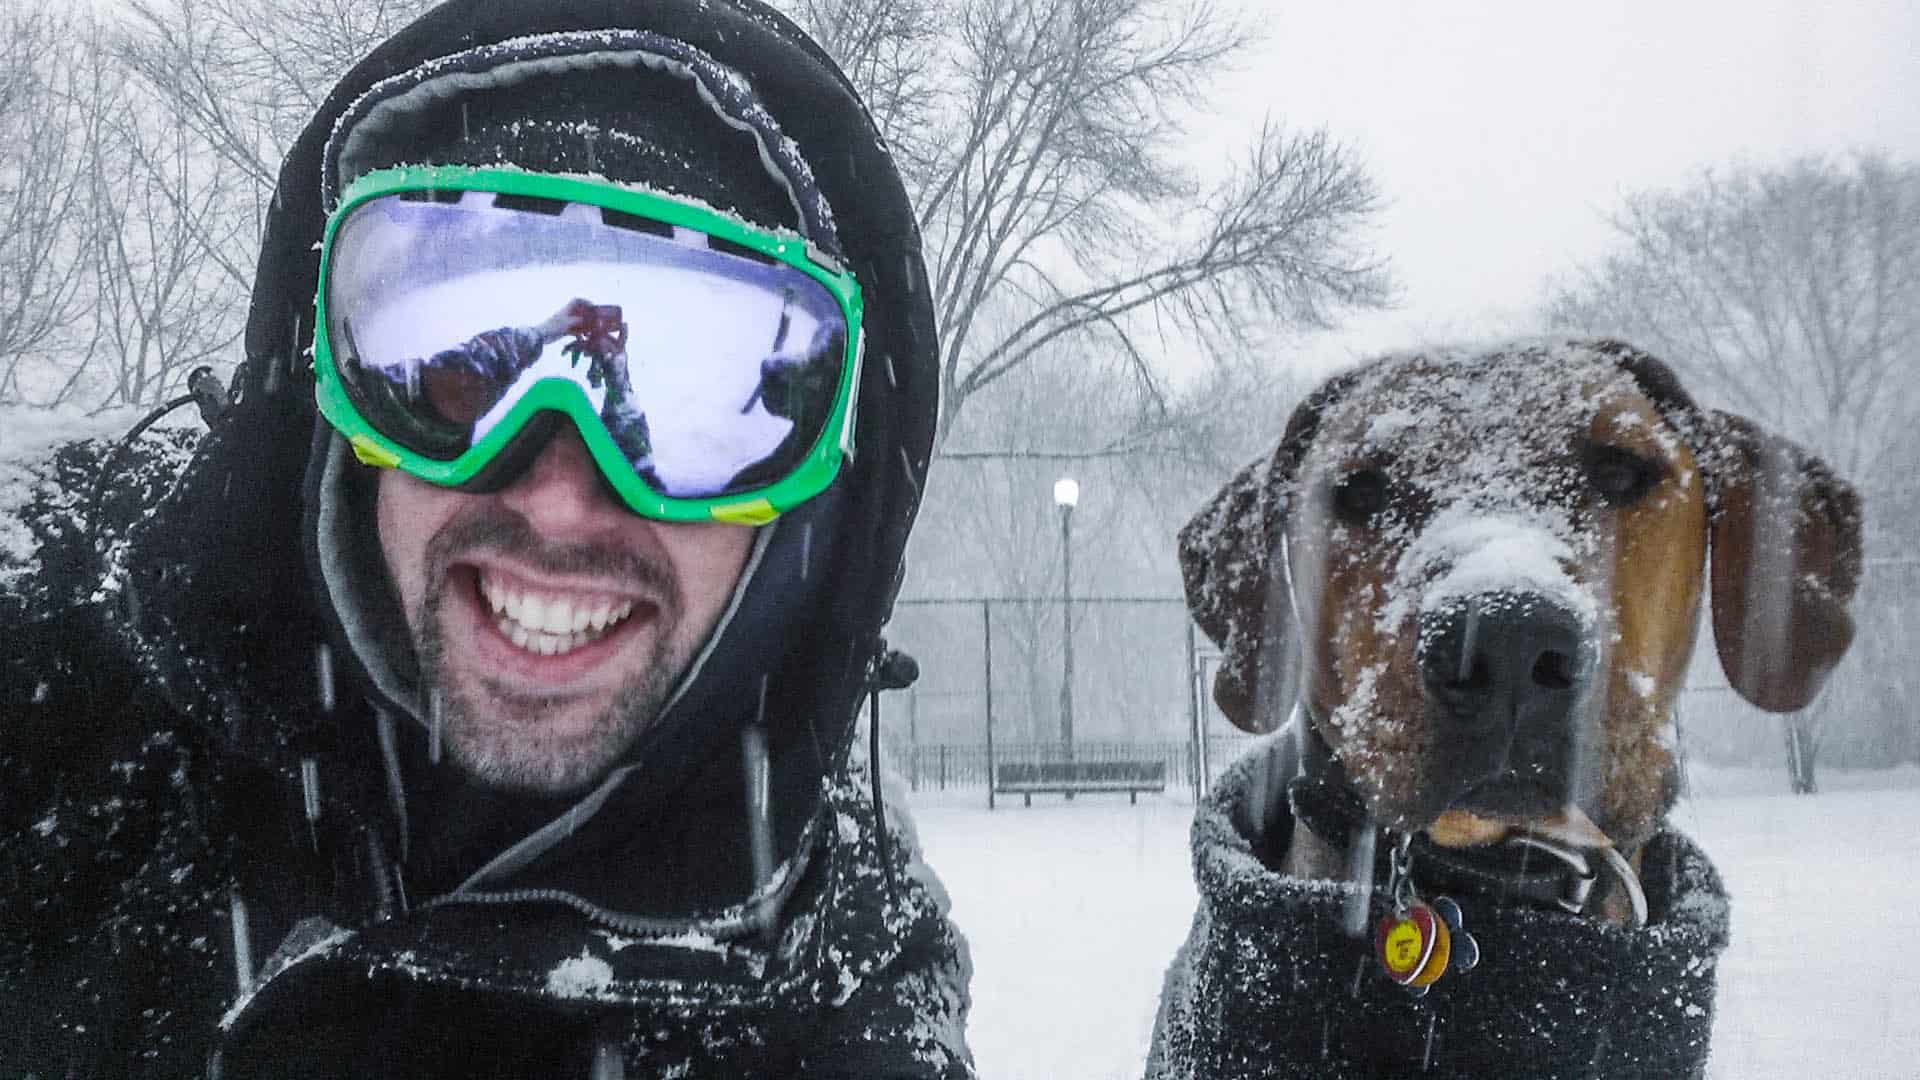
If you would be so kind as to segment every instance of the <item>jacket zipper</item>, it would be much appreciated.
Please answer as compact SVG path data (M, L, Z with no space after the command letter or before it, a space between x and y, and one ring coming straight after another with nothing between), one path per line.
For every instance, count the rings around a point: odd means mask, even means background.
M768 933L814 855L818 831L814 825L802 831L798 849L782 868L772 887L764 890L739 905L739 912L704 920L661 919L612 911L565 890L550 888L528 888L446 894L420 904L423 909L456 904L501 905L521 903L556 903L572 908L603 928L638 937L658 939L693 934L703 935L722 943Z
M702 934L718 941L728 941L749 935L758 928L757 915L753 913L707 922L660 919L611 911L564 890L549 888L522 888L507 890L450 894L422 903L422 909L462 904L481 905L507 905L525 903L558 903L579 912L601 928L643 938L664 938L692 934Z

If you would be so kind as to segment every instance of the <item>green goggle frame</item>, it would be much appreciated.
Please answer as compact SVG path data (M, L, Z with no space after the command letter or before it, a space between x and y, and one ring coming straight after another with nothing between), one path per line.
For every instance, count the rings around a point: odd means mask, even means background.
M373 171L352 182L328 221L321 247L313 355L318 410L366 465L394 469L437 486L485 490L483 473L543 411L563 414L572 422L605 481L631 511L646 518L672 522L720 522L745 525L762 525L827 489L853 451L854 412L863 350L861 290L853 274L797 234L759 229L710 208L657 192L617 186L606 181L501 168L454 166L405 166ZM591 400L576 381L544 377L526 388L508 412L458 455L446 460L414 451L388 435L357 406L338 366L352 350L338 347L329 328L329 287L338 231L357 207L384 196L434 192L485 192L588 205L697 232L746 249L806 275L830 292L845 322L845 350L831 407L812 448L786 472L754 488L707 497L678 497L658 492L643 479L611 436Z

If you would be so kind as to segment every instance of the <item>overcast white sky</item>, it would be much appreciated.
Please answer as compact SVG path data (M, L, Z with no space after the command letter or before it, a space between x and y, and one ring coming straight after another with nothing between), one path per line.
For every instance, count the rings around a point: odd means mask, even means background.
M1304 344L1309 364L1333 363L1399 345L1512 332L1535 304L1547 278L1607 248L1606 214L1627 191L1683 185L1707 166L1778 163L1801 153L1843 154L1855 147L1876 147L1907 160L1920 159L1920 1L1709 0L1609 0L1580 4L1532 0L1473 0L1469 2L1245 0L1268 37L1242 69L1220 80L1220 115L1194 132L1216 158L1269 115L1289 128L1323 126L1358 152L1389 200L1376 236L1404 288L1399 310L1355 319L1341 332Z

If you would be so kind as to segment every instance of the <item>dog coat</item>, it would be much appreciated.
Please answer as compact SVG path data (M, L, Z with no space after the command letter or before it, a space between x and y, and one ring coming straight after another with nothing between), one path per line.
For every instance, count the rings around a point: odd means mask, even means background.
M1266 797L1299 771L1292 728L1282 728L1229 768L1197 812L1191 837L1199 901L1192 930L1167 971L1147 1069L1149 1080L1299 1077L1675 1078L1703 1075L1710 1041L1716 966L1728 940L1728 903L1720 877L1699 847L1669 826L1654 835L1645 848L1642 880L1649 901L1650 922L1641 930L1530 907L1496 908L1487 898L1459 897L1483 957L1476 969L1450 974L1419 1000L1380 973L1370 935L1356 940L1342 932L1342 911L1355 885L1295 878L1275 872L1294 827L1289 807ZM1378 893L1372 898L1368 929L1388 908Z

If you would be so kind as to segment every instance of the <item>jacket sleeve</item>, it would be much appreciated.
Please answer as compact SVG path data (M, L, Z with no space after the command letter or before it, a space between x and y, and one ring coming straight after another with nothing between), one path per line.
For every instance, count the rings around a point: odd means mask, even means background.
M177 446L169 436L154 436L114 458L115 481L93 494L102 443L68 444L46 462L26 466L25 496L0 507L0 1002L8 1003L0 1033L0 1076L191 1076L204 1062L202 1030L210 1031L223 981L216 937L204 913L218 874L198 822L197 759L172 731L156 695L139 693L137 673L110 631L118 613L111 590L103 590L103 559L134 514L172 479L165 459ZM7 530L29 543L5 545Z
M921 856L917 835L903 792L887 778L886 846L877 842L879 821L872 807L866 758L856 737L856 749L829 798L834 817L837 855L844 862L837 895L828 899L829 918L840 925L827 952L846 965L826 976L844 995L822 1015L807 1040L797 1073L812 1080L887 1078L891 1080L970 1080L976 1075L965 1033L972 969L966 940L948 916L949 901L943 884Z
M196 827L199 808L187 787L197 772L184 746L161 731L140 732L129 710L113 702L121 675L97 654L63 659L60 622L1 628L14 651L0 662L0 1000L9 1004L0 1032L0 1076L160 1076L192 1074L204 1061L204 1043L226 988L216 926L217 860Z

